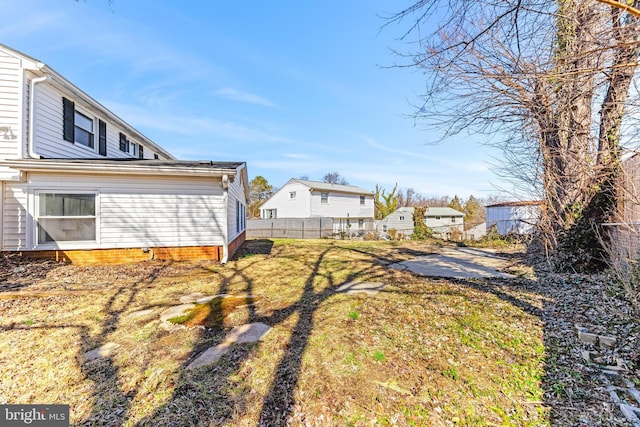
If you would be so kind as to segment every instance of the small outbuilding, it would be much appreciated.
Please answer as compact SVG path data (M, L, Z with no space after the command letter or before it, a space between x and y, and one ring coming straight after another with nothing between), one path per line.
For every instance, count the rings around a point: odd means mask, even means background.
M486 224L487 230L494 225L500 235L504 235L512 233L517 234L528 234L534 232L540 220L543 205L543 201L515 201L511 202L504 202L486 206Z

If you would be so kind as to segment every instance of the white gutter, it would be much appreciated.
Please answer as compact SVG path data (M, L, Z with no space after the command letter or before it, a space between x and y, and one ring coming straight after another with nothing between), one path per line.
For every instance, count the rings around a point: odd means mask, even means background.
M72 173L86 173L125 174L140 174L144 175L153 174L170 175L193 176L220 176L234 170L232 169L187 167L173 166L153 166L153 164L145 165L129 165L125 162L119 163L101 164L97 162L93 163L89 160L85 163L80 163L66 162L62 160L58 162L47 161L32 162L16 160L17 161L6 160L3 163L13 168L24 171L38 171Z
M29 112L28 139L27 143L28 147L28 153L29 157L38 159L41 157L35 152L34 131L34 119L35 97L35 86L40 83L46 81L50 80L49 74L45 74L43 77L33 78L30 83L29 104Z
M228 243L228 195L229 177L226 173L222 177L223 199L224 211L222 227L223 241L223 256L220 262L224 266L228 261L229 248Z

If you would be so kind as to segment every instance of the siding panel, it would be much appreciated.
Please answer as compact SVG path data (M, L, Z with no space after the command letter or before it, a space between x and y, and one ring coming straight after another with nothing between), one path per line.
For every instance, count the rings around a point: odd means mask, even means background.
M34 128L36 139L36 152L47 158L105 158L98 153L98 120L101 119L107 122L107 158L138 158L130 154L119 150L119 132L127 133L125 129L119 127L108 121L97 111L87 105L83 105L77 100L68 95L64 95L49 84L43 83L36 88L36 102ZM94 120L94 150L79 144L74 144L64 140L62 131L63 123L62 100L63 96L76 102L76 108L89 114ZM144 159L153 159L154 152L149 147L145 147L144 154Z
M224 210L220 181L212 178L152 177L111 176L44 174L32 174L28 184L6 184L10 190L5 191L5 222L13 225L5 230L5 250L32 250L27 241L27 227L33 227L32 221L27 222L27 189L30 194L43 190L68 191L72 190L97 191L99 195L97 208L98 214L97 226L99 244L87 245L82 248L125 248L149 246L202 246L221 245L223 241L221 220Z
M229 241L234 240L243 230L238 231L238 225L237 221L238 219L237 202L240 202L241 205L245 207L245 215L246 213L246 208L247 204L244 189L244 185L241 173L229 184L228 197L228 206L227 223L228 237ZM246 216L244 222L246 225Z
M9 184L5 185L3 209L4 210L3 243L3 249L13 249L25 247L26 242L27 216L27 193L23 184Z
M20 145L22 141L22 133L20 107L21 107L21 93L20 89L22 70L19 59L15 58L0 50L0 159L18 158L20 155Z
M312 216L311 209L310 194L309 187L300 183L294 181L286 184L279 190L260 207L262 212L268 209L277 209L277 218L307 218ZM296 195L295 199L291 199L290 193L295 191Z
M321 196L321 192L314 190L311 194L311 208L312 216L318 216L338 218L373 218L374 214L373 205L373 196L365 196L365 205L360 205L360 195L329 192L328 203L322 205Z

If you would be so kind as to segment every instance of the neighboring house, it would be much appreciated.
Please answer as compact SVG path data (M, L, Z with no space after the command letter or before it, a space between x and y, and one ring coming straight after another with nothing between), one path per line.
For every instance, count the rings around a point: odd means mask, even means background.
M464 230L464 213L448 207L429 207L426 212L426 218L425 223L433 231L434 235L447 239L451 238L456 234L461 237Z
M0 233L0 250L30 255L83 262L104 262L148 259L152 257L168 259L192 259L205 258L226 261L243 241L248 191L246 165L242 162L208 162L176 160L172 155L136 130L48 66L8 47L0 44Z
M401 207L384 218L382 220L378 221L377 228L382 237L389 238L389 237L394 238L409 237L413 234L414 226L413 216L414 208L412 207Z
M487 228L486 223L481 223L471 227L464 232L465 240L479 240L486 236L487 232Z
M458 211L448 207L429 207L425 213L425 223L433 232L435 237L450 239L457 233L461 238L464 229L464 213ZM395 230L396 236L398 232L409 238L413 233L414 225L413 217L414 207L401 207L380 221L379 220L378 229L384 237L388 237L391 230Z
M327 217L333 218L335 231L364 231L373 229L374 207L374 193L355 186L333 184L299 179L291 179L261 205L261 219L296 218Z
M495 225L499 234L502 235L513 233L518 234L528 234L534 232L539 222L543 206L543 202L539 201L517 201L515 202L506 202L494 204L486 206L486 225L487 229Z

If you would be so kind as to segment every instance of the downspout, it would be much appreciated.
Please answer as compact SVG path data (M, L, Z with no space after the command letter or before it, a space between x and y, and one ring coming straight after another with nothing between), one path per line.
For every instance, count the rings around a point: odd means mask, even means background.
M229 249L228 240L228 197L229 177L226 173L222 177L223 199L224 211L222 228L223 240L223 255L221 260L221 264L225 265L228 260Z
M33 78L30 83L29 102L29 119L28 132L28 156L31 158L41 158L35 151L34 132L34 119L35 97L35 86L40 83L46 81L50 80L50 76L46 73L43 77Z

